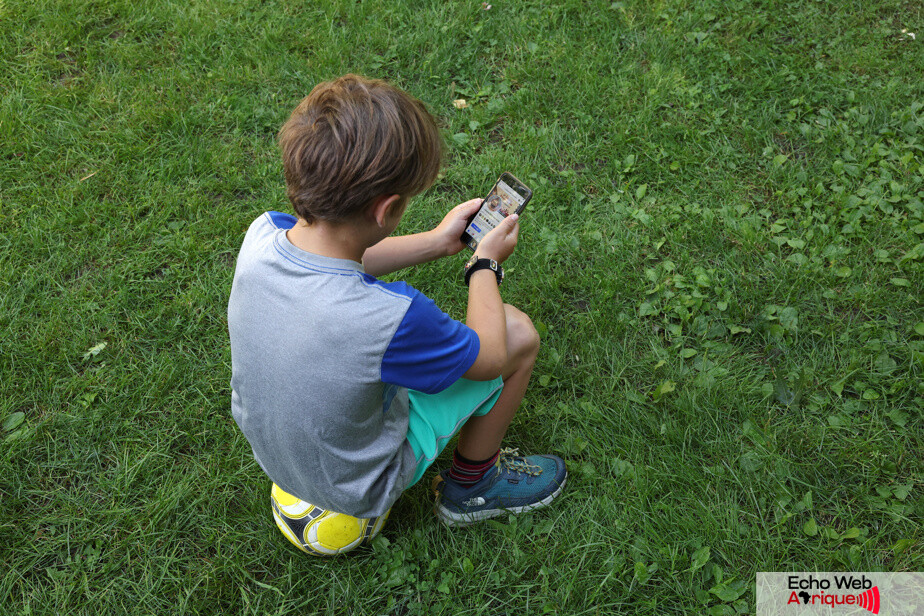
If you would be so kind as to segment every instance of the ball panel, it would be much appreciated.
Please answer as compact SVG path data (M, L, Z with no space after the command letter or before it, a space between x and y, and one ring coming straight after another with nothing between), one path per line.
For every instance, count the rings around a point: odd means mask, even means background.
M343 514L329 512L306 528L305 536L306 544L313 548L326 553L341 553L357 547L362 541L364 537L364 531L367 521Z
M369 520L367 525L366 525L364 541L367 543L372 541L381 531L385 524L390 514L390 510L383 515Z
M277 485L273 484L271 492L271 496L281 507L290 506L298 504L300 499L284 491Z
M316 509L319 516L324 510L285 492L274 483L271 494L272 500L287 517L295 519L308 516L317 517L316 515L312 516Z
M273 514L274 520L277 526L286 538L286 539L300 550L307 553L310 553L289 527L281 516L277 512L274 507Z

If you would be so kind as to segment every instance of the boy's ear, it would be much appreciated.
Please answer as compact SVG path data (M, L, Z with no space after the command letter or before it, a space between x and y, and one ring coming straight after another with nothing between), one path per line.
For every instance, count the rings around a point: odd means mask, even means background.
M379 227L382 228L386 226L388 217L394 214L397 208L402 207L401 199L400 195L395 194L393 195L383 195L376 198L369 210L369 213Z

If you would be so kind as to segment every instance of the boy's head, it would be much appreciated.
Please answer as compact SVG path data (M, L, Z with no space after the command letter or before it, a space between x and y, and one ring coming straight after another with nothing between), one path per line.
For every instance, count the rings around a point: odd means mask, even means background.
M288 196L298 216L310 223L319 220L338 222L358 217L378 196L400 194L402 203L429 187L437 177L443 150L443 144L434 119L419 100L380 80L372 80L350 74L335 80L318 84L297 107L279 133Z

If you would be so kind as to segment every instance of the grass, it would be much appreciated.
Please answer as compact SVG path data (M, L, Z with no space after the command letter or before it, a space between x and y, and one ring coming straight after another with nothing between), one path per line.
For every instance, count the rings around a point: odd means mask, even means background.
M797 570L912 571L924 569L921 523L924 374L924 91L921 80L924 12L915 2L582 1L497 3L487 11L479 2L102 1L0 1L0 505L0 605L6 614L388 613L753 614L755 572ZM535 188L503 295L532 316L544 339L535 377L508 440L528 452L555 452L569 460L570 487L550 510L449 532L433 519L425 481L402 498L376 545L344 559L307 559L284 541L270 520L267 483L229 414L230 357L224 313L236 254L248 223L265 209L287 209L274 135L288 113L316 82L350 71L389 79L425 101L442 123L450 151L441 180L413 204L399 231L428 229L455 203L484 193L501 170L510 170ZM465 314L459 260L449 259L407 271L405 278L458 318Z

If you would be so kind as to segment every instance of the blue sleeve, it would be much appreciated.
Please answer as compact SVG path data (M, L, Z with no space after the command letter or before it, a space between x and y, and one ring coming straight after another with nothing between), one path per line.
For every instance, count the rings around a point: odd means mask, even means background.
M479 338L473 330L441 311L432 300L416 291L408 309L383 357L381 371L382 381L430 394L437 393L445 389L460 378L474 363L480 348Z
M291 229L297 221L296 217L292 215L276 211L269 211L267 214L274 225L279 229Z

